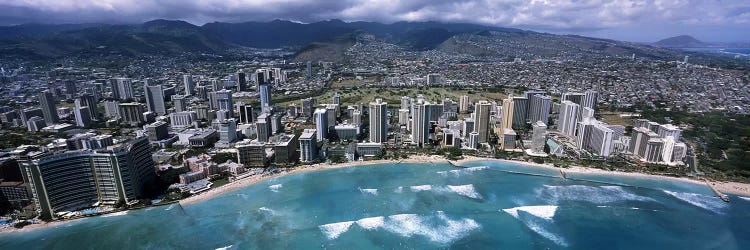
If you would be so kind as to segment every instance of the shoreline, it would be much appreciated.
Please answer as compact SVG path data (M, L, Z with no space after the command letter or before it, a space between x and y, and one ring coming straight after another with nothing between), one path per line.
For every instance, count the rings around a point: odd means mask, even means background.
M542 164L515 160L511 160L465 156L465 158L454 162L457 166L467 162L482 161L492 161L512 163L526 165L554 170L559 170L566 173L585 174L595 174L626 177L637 178L644 178L658 180L665 180L670 181L685 182L710 188L708 185L713 185L716 189L725 194L740 196L750 197L750 183L728 182L714 181L703 179L669 176L643 173L639 172L632 172L614 171L576 165L568 168L563 168L555 167L550 164Z
M399 160L384 160L358 161L335 164L321 163L297 167L290 171L286 171L276 174L251 176L189 197L178 201L181 206L193 204L209 200L221 195L254 185L261 182L276 178L288 176L297 174L350 167L355 167L394 163L445 163L460 167L469 162L486 161L502 162L552 170L562 171L566 173L587 174L597 174L623 177L684 182L711 188L707 185L712 185L722 193L738 196L750 197L750 183L723 182L700 180L692 178L657 175L635 172L613 171L581 166L574 166L567 168L554 167L550 164L542 164L531 162L470 156L464 156L462 160L451 161L441 156L433 155L415 155L408 158ZM11 227L0 230L0 234L7 233L17 233L39 229L56 227L84 219L89 217L68 220L56 221L28 225L20 229Z

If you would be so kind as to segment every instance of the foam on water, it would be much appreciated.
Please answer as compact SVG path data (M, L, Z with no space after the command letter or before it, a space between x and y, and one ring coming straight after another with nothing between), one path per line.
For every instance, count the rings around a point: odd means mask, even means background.
M215 249L217 250L227 250L232 248L233 246L234 245L230 245L228 246L217 248Z
M401 193L403 192L403 188L404 187L400 186L394 189L395 194L396 193Z
M456 220L452 220L439 211L437 218L442 225L433 226L429 221L429 217L425 216L419 216L415 214L401 214L389 216L384 228L388 231L398 234L404 237L410 237L416 235L424 236L434 242L445 244L464 237L481 226L475 221L467 218Z
M377 216L379 217L374 217L364 218L356 221L356 224L360 227L367 230L371 230L383 227L385 222L384 221L385 218L382 216Z
M176 205L172 204L166 208L165 211L168 211L174 208L174 206Z
M552 241L557 244L564 247L568 245L567 244L565 240L561 237L553 233L548 231L543 227L535 222L531 221L526 221L525 224L528 228L545 238Z
M482 199L482 197L475 189L473 184L470 184L466 185L462 185L456 186L448 185L447 187L450 191L463 196L476 199Z
M415 192L422 191L428 191L432 189L432 186L430 185L419 185L417 186L411 186L410 189Z
M710 211L716 213L721 213L721 211L727 207L727 204L716 197L705 195L693 193L687 193L664 190L664 192L676 198L686 202L690 204Z
M748 201L750 201L750 197L746 197L738 196L738 198Z
M271 185L268 187L271 191L275 192L279 192L279 189L283 187L283 185L281 184L273 184L275 185Z
M544 185L542 189L538 189L537 192L540 196L548 198L553 203L564 200L581 201L585 201L595 203L610 203L624 201L653 201L653 199L628 192L620 186L592 186L576 185L558 186Z
M112 213L102 215L101 217L110 217L126 215L129 212L127 211L122 211L118 212Z
M336 223L327 224L319 226L322 232L331 240L338 238L343 233L349 230L352 224L356 223L356 225L365 230L371 230L382 229L399 235L403 237L422 236L427 238L431 241L443 244L452 242L466 236L473 231L479 229L480 225L476 221L466 218L453 220L447 217L442 211L438 211L436 215L398 214L385 217L381 216L365 218L353 222L349 221Z
M269 208L265 207L261 207L257 209L259 210L257 211L267 212L273 214L275 213L275 211Z
M558 207L553 205L542 205L538 206L524 206L505 209L501 210L511 215L516 218L520 218L519 217L518 211L523 211L530 214L543 219L551 220L554 216Z
M452 170L446 171L439 171L435 173L442 175L443 176L447 176L448 173L452 174L457 176L462 174L463 173L469 173L482 170L488 169L490 167L484 166L481 166L477 167L470 167Z
M330 240L338 238L341 234L349 230L350 226L355 222L352 221L346 221L344 222L332 223L319 226L321 230L326 236Z
M378 189L365 189L359 188L359 191L364 194L378 195Z

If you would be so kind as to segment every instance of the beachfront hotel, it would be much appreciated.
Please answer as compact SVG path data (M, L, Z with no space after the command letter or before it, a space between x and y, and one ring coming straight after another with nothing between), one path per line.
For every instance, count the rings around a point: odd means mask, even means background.
M40 158L24 165L24 171L28 178L33 195L35 208L39 215L50 218L56 218L68 212L101 204L112 205L123 202L129 203L144 197L146 188L155 182L154 162L151 158L151 150L147 137L141 137L118 145L111 146L105 149L89 149L70 151L63 153Z

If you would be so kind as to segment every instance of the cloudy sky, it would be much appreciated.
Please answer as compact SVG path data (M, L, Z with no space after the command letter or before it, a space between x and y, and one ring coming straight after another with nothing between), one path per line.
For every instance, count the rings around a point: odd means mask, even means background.
M575 34L632 41L649 42L670 36L688 34L702 40L718 42L750 41L750 0L0 0L0 25L11 25L25 23L137 23L159 18L185 20L198 25L215 21L241 22L246 21L269 21L275 19L309 22L332 19L340 19L346 21L375 21L389 23L399 21L432 21L476 23L486 25L521 28L554 33Z

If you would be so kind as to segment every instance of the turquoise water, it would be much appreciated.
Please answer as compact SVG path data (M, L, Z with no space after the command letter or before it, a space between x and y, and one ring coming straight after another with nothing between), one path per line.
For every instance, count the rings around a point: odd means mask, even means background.
M175 205L143 209L116 216L88 218L51 228L0 234L0 249L319 249L442 249L447 248L464 249L750 249L750 201L733 195L731 204L713 197L707 187L680 182L661 181L648 178L628 178L591 175L569 175L570 178L614 182L619 185L510 173L517 172L558 176L558 171L500 162L471 162L468 169L457 169L445 164L389 164L345 168L300 174L274 179L202 202L182 207Z

